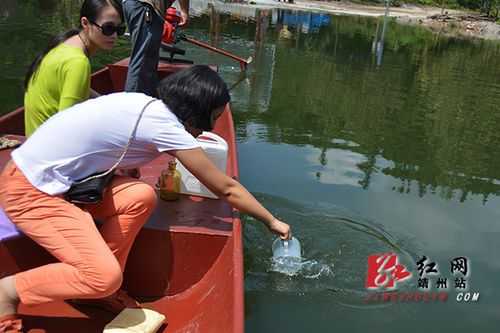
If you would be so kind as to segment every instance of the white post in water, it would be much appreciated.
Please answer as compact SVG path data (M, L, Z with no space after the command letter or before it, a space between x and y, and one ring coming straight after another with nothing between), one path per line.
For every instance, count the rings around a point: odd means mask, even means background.
M384 46L384 41L387 24L388 17L389 13L389 1L391 0L386 0L385 2L386 4L384 18L381 36L381 38L377 41L376 46L376 60L377 66L380 66L382 61L383 50Z

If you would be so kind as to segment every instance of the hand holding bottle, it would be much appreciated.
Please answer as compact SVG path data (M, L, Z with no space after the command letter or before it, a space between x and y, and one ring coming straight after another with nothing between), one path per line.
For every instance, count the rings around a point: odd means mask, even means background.
M290 226L287 224L275 218L273 218L273 220L269 223L268 227L270 231L278 235L281 239L286 240L291 239L292 235Z

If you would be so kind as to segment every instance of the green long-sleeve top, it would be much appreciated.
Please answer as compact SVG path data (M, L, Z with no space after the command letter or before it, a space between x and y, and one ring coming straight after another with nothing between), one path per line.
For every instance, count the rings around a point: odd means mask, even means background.
M71 106L89 98L90 92L90 84L91 66L88 58L80 48L62 43L50 51L43 59L38 69L31 78L26 92L24 97L25 117L25 130L26 136L30 136L39 126L54 114Z

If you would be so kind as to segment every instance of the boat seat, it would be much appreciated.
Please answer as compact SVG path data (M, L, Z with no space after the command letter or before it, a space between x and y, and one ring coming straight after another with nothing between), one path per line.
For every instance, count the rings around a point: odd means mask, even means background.
M232 232L233 211L231 207L226 203L220 200L206 199L198 197L186 196L182 196L181 199L175 202L167 202L159 200L156 208L152 215L144 227L144 229L162 230L177 233L190 233L222 236L227 237L231 236ZM141 180L154 187L160 174L171 158L168 155L164 154L141 168ZM0 243L12 239L18 238L24 235L10 220L0 206ZM2 150L0 153L0 171L4 166L10 158L10 150ZM101 222L96 221L97 225Z
M8 217L2 208L0 206L0 242L6 241L6 240L19 237L23 234L18 230Z

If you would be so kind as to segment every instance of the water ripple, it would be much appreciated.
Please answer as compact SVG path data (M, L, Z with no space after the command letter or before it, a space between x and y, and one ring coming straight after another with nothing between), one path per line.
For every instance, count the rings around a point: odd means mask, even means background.
M323 204L311 206L264 194L257 194L258 199L263 202L281 218L291 224L294 234L302 243L303 259L272 258L271 247L272 240L266 230L256 220L246 217L245 229L246 291L270 291L300 295L329 292L335 293L334 301L343 306L356 307L372 307L372 304L366 304L365 300L369 294L365 287L366 265L368 254L393 252L398 254L401 263L414 266L415 258L412 252L401 245L402 241L397 239L377 223L336 206ZM409 290L415 286L409 283L399 290Z

